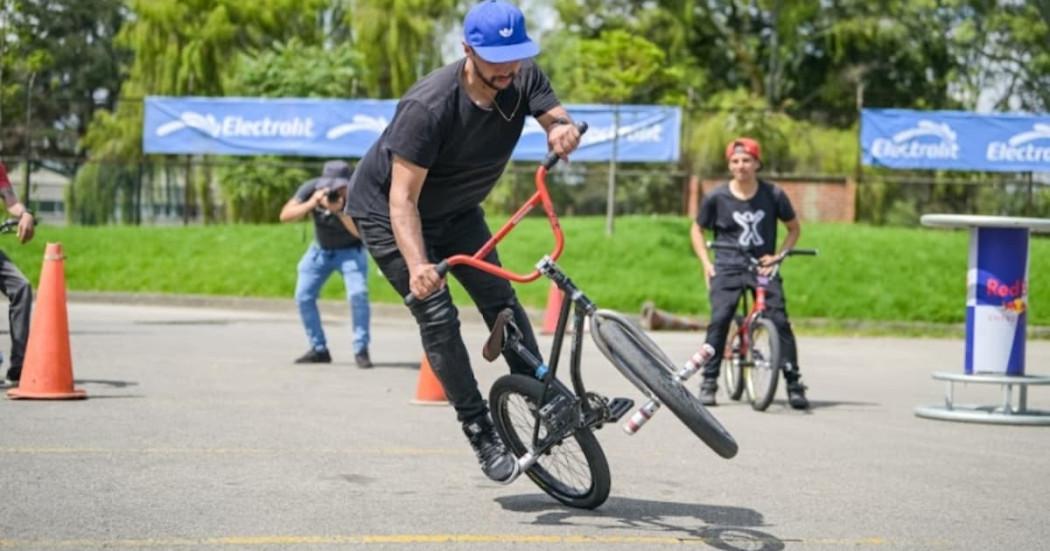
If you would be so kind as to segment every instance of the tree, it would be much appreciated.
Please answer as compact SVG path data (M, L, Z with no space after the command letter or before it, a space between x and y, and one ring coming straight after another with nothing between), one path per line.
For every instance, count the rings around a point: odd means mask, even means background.
M0 0L0 93L0 146L5 153L21 152L30 138L35 156L69 158L78 155L78 143L95 111L100 108L111 107L120 84L120 63L127 57L114 46L114 39L128 14L119 0ZM31 112L31 128L24 127L27 104ZM53 168L71 170L71 165L60 164Z
M364 73L363 57L346 42L327 47L319 45L307 45L298 39L293 39L286 43L275 44L273 49L253 55L244 53L238 61L239 68L228 83L228 90L232 95L255 97L316 97L343 98L356 96ZM227 210L227 220L239 222L276 222L275 214L296 188L317 170L306 170L314 161L287 158L263 157L246 162L240 160L224 163L217 169L217 178ZM303 59L310 59L310 64L302 63Z
M353 29L354 48L363 55L365 66L372 68L365 76L364 89L366 94L375 98L399 97L418 79L442 64L440 41L452 23L458 19L457 0L355 0L346 16L345 23Z

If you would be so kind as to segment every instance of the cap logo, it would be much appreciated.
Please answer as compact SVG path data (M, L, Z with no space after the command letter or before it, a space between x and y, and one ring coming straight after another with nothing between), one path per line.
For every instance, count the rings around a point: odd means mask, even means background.
M513 29L510 27L505 27L500 29L499 30L498 32L501 37L505 38L509 38L513 33Z

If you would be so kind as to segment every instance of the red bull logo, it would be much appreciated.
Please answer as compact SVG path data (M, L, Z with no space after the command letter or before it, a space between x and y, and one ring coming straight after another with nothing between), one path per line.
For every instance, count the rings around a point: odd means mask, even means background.
M1021 279L1016 280L1012 284L1008 284L990 276L986 282L985 289L986 294L989 299L998 298L1002 300L1002 306L1005 310L1020 313L1024 313L1026 307L1025 300L1027 293L1027 282Z

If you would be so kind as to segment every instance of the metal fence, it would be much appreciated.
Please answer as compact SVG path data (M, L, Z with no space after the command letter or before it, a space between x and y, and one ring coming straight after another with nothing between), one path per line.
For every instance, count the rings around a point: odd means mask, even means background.
M75 159L46 158L32 160L28 180L20 159L6 159L16 191L25 198L28 183L28 202L46 223L102 224L183 225L237 221L275 222L280 207L306 178L319 174L324 159L291 159L228 157L149 157L134 163L91 162ZM876 224L915 225L922 214L930 212L1050 217L1050 175L979 175L864 172L856 186L854 212L856 221ZM615 169L615 214L686 214L689 210L689 182L693 177L676 165L621 165ZM606 215L610 169L607 163L568 163L552 172L549 182L558 212L565 215ZM512 163L483 206L492 214L511 213L533 193L534 163ZM762 175L772 181L821 183L846 180L844 176ZM699 176L699 180L725 180L726 174ZM243 213L254 200L254 215L246 218ZM266 194L256 193L265 184Z

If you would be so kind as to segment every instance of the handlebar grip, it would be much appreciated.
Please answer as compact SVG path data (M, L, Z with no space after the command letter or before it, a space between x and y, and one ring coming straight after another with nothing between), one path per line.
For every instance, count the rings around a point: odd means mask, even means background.
M555 152L549 152L542 165L545 169L550 170L553 166L557 164L560 158ZM589 127L588 123L584 121L579 122L574 124L581 135L587 132Z
M450 266L447 260L442 260L437 264L435 266L435 270L439 276L439 277L444 278L450 269ZM404 297L404 305L411 307L419 300L415 295L410 292L409 294Z

